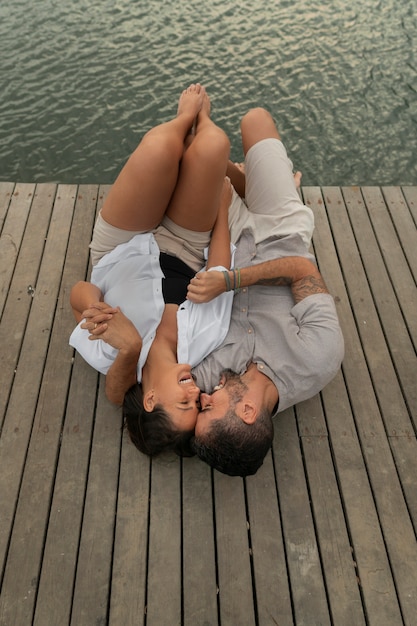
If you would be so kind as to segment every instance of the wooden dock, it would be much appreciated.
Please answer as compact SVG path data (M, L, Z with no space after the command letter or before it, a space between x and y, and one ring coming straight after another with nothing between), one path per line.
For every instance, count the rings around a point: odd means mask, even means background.
M417 187L303 187L302 194L316 215L314 248L322 274L336 301L347 346L342 370L322 394L281 414L276 422L273 449L256 475L245 480L220 475L198 460L168 456L151 461L136 450L121 429L121 413L106 401L102 378L68 347L68 337L74 325L68 302L71 285L88 273L88 248L96 212L108 190L107 186L0 183L0 583L0 626L142 626L287 626L291 625L388 626L417 625L417 286Z

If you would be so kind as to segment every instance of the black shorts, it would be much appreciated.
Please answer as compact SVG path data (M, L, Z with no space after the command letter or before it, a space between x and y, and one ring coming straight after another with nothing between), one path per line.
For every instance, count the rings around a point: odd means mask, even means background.
M165 276L162 280L162 291L165 304L173 303L179 305L186 299L187 291L187 287L190 281L195 275L195 271L178 258L174 256L164 253L160 253L160 266Z

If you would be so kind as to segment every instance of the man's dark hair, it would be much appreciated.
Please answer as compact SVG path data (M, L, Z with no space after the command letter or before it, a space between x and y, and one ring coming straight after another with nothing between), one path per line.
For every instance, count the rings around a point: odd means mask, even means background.
M239 418L233 409L229 409L224 418L212 420L206 433L191 440L191 447L198 457L220 472L233 476L246 476L255 474L261 465L272 443L273 437L273 425L270 412L263 409L254 423L248 424Z
M143 404L143 394L141 386L136 382L127 392L124 398L123 409L124 424L134 445L143 453L149 456L155 456L164 451L171 450L180 456L191 456L195 453L190 448L190 440L195 431L182 431L175 428L169 415L160 405L156 405L154 410L150 412L145 411Z

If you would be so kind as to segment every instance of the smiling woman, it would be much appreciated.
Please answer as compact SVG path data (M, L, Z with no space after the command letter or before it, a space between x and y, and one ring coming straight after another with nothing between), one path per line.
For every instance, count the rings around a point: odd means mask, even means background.
M159 125L147 133L122 169L106 199L97 221L91 245L93 267L90 283L81 281L71 291L71 304L78 324L69 342L94 367L106 375L106 394L112 402L122 404L126 393L125 420L133 441L142 452L152 455L169 448L181 453L194 429L199 407L199 391L191 374L191 368L222 342L229 324L233 292L225 293L206 304L197 305L185 300L189 280L203 267L205 249L209 244L207 270L229 268L231 261L228 209L232 195L231 181L225 177L229 153L229 141L224 133L210 119L210 99L201 84L191 84L180 96L176 115L170 122ZM179 363L179 354L187 354L189 363Z

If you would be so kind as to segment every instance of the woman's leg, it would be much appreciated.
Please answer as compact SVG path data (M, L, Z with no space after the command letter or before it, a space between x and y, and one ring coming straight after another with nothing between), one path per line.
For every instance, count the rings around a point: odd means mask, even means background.
M182 92L179 100L177 117L148 131L119 174L108 195L101 212L102 217L108 223L123 230L142 231L151 230L161 222L177 182L179 166L184 150L184 142L201 108L205 92L204 88L198 85L192 85Z
M206 232L212 229L216 219L228 163L230 144L228 137L210 118L210 102L208 95L204 93L202 108L198 115L195 135L183 156L180 167L177 184L167 210L166 215L177 225L190 230L200 232Z

